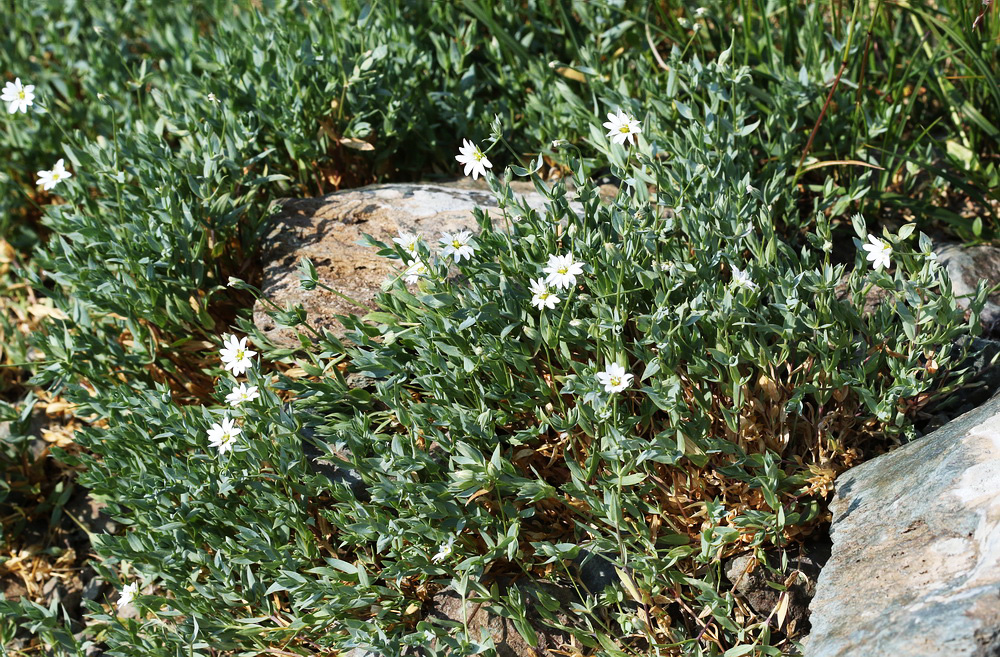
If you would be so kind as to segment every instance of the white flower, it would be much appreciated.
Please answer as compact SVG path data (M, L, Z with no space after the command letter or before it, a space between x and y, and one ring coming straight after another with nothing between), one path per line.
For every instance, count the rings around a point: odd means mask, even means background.
M232 389L232 390L226 397L226 401L232 406L237 406L242 403L252 401L259 398L258 386L248 386L244 383L240 383Z
M530 303L540 310L544 308L552 309L561 299L549 290L544 278L538 278L531 283L531 291L533 295Z
M214 104L218 104L219 102L218 98L216 97L214 93L209 93L206 98L210 102Z
M132 603L136 594L138 593L138 582L132 582L132 583L125 585L121 591L117 604L119 609Z
M872 264L875 271L880 271L891 266L892 246L888 243L870 234L868 237L870 243L863 245L863 249L868 252L866 257Z
M605 392L612 393L616 393L621 391L631 385L633 379L633 375L625 371L624 367L617 363L609 363L605 371L597 373L596 376L600 384L604 386Z
M748 290L754 290L758 289L758 285L753 281L749 274L745 271L741 270L734 266L732 269L732 283L736 286Z
M467 231L462 231L454 234L448 233L443 233L439 243L444 245L441 255L445 257L452 255L457 263L464 258L470 260L476 248L470 244L471 236L471 232Z
M616 114L609 113L607 116L609 120L602 125L609 130L607 135L614 143L623 144L627 141L631 140L633 144L637 143L637 135L642 132L639 121L628 115L619 109Z
M237 427L232 419L225 417L221 423L216 423L208 430L209 446L218 448L220 455L224 455L227 451L231 450L236 440L237 436L241 433L241 429Z
M700 17L704 16L707 12L708 11L706 7L700 7L695 10L695 15L696 17Z
M399 236L392 239L397 244L412 257L417 257L417 248L420 238L418 235L405 232L400 232Z
M224 336L224 345L220 352L220 359L222 360L224 367L232 372L234 376L238 376L246 371L252 364L251 357L255 356L258 352L247 349L247 337L239 339L232 335Z
M20 79L16 78L14 82L6 82L0 95L0 99L8 103L8 111L11 115L17 112L26 113L28 108L33 104L34 94L34 85L23 86Z
M568 288L576 284L576 276L582 274L582 264L574 262L573 254L562 255L564 256L549 255L548 264L542 271L548 275L545 280L546 284L561 288Z
M421 276L427 275L428 271L426 266L421 260L416 260L410 264L403 274L407 284L416 284Z
M37 172L38 177L36 184L41 185L43 190L49 191L61 181L69 178L73 175L64 168L64 159L59 159L54 166L52 170L41 170Z
M437 563L443 560L452 554L454 541L454 536L449 538L448 542L441 545L438 552L431 558L433 562Z
M482 151L473 143L467 139L464 139L459 155L454 156L456 160L465 167L464 172L465 175L471 175L475 181L481 175L485 176L487 169L492 168L492 164Z

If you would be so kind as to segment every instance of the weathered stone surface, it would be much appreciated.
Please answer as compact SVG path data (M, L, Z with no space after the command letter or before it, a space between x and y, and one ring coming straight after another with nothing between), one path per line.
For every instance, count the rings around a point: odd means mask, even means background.
M957 419L933 433L849 471L838 478L833 504L832 555L821 573L811 608L812 631L806 650L807 657L867 657L877 655L905 655L909 657L982 657L999 654L1000 618L1000 397L995 397L986 405Z
M523 638L512 621L496 614L490 613L481 602L466 599L465 612L471 639L478 642L484 628L495 641L498 657L538 657L561 654L553 652L571 641L569 635L543 625L536 610L541 605L533 599L533 591L541 590L560 601L562 609L575 597L569 589L545 583L537 583L529 585L519 585L528 609L527 617L537 636L537 645L533 648ZM425 620L433 622L434 619L459 623L463 622L463 601L457 592L449 588L437 594L431 602L432 606ZM566 625L567 619L563 613L560 622Z
M396 184L376 185L334 193L319 198L285 201L262 248L263 276L261 288L265 296L282 308L292 304L301 304L307 312L310 322L340 335L344 330L334 315L358 314L362 309L325 290L302 290L296 268L303 257L309 257L316 266L321 282L374 309L372 301L384 280L393 272L393 261L377 256L375 250L357 243L365 233L388 243L402 231L418 234L436 251L441 233L467 230L479 232L471 210L479 206L496 216L501 216L492 195L482 181L478 184L467 181L439 184ZM293 330L279 327L264 312L264 305L258 301L254 311L254 323L276 343L287 346L298 346ZM543 212L546 200L530 183L512 183L513 192L523 196L532 208Z
M935 248L939 261L946 269L952 282L954 292L958 296L973 295L980 280L984 280L990 285L1000 284L1000 248L986 245L970 247L965 247L955 244L941 244ZM989 334L996 334L1000 329L1000 291L990 296L981 316L981 322ZM968 300L959 298L959 303L964 307L968 307Z

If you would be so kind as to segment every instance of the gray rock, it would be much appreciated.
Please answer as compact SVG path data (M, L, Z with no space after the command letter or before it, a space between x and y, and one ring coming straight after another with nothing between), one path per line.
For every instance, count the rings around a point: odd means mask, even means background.
M807 657L867 657L877 655L905 655L909 657L977 657L996 654L1000 625L1000 396L986 405L955 420L931 434L848 471L838 478L833 502L832 555L820 575L811 610L812 631L806 649Z
M91 497L88 491L79 487L66 506L64 510L89 528L92 533L99 534L114 534L118 528L118 524L105 512L106 504Z
M335 454L331 452L325 452L308 440L303 440L302 445L304 454L313 472L324 476L334 484L346 484L356 499L367 502L371 500L370 494L367 486L358 472L352 468L342 463L350 458L350 454Z
M984 279L988 285L1000 285L1000 248L986 245L966 247L956 244L941 244L935 248L939 261L949 274L955 294L960 297L974 294L978 283ZM981 321L988 333L1000 332L1000 290L990 296L981 316ZM964 307L968 308L968 300L959 298L959 303Z
M580 581L590 593L597 594L603 592L606 587L621 581L614 569L614 564L602 555L592 552L582 547L572 562L576 567Z
M725 563L725 575L737 592L761 618L772 617L772 622L778 625L777 610L783 592L774 588L769 584L787 585L787 609L781 627L789 636L796 636L809 630L809 604L815 593L817 579L829 553L829 546L814 545L807 547L805 553L789 557L787 571L778 572L781 560L780 554L776 549L768 550L764 555L768 564L760 563L752 552L731 558Z
M557 654L552 652L570 641L568 634L543 624L538 609L542 605L537 600L535 591L542 591L559 601L563 609L575 596L570 589L543 582L514 584L522 594L527 611L526 618L537 636L537 646L533 647L527 643L511 620L488 611L484 602L466 598L464 614L462 597L451 588L441 590L430 602L430 609L425 620L432 622L436 620L461 624L464 617L467 621L471 640L478 641L484 629L494 639L497 657L537 657L542 655ZM569 619L565 613L556 612L558 623L569 625Z
M304 256L310 258L316 267L321 282L374 309L373 299L387 278L396 274L400 263L376 255L375 249L357 243L366 233L388 244L402 231L419 235L431 249L436 251L441 233L467 230L475 232L480 230L471 210L480 206L494 217L502 216L485 182L462 181L443 184L396 184L376 185L334 193L318 198L285 201L262 247L263 274L261 288L264 296L282 308L299 304L306 310L310 324L326 329L339 336L345 331L335 315L355 315L364 310L323 289L305 290L301 288L297 267ZM279 345L293 347L299 346L294 329L280 327L265 311L269 306L258 300L254 310L254 322L261 331ZM534 190L532 183L512 183L515 193L523 196L533 209L543 211L547 200Z

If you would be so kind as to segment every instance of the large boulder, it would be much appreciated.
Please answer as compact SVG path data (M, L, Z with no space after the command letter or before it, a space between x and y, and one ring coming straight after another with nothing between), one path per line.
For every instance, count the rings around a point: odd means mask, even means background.
M472 210L479 206L495 217L502 216L485 182L463 181L438 184L383 184L338 192L317 198L284 201L262 246L263 277L261 288L264 295L281 308L301 303L311 323L341 336L344 330L335 315L357 315L362 309L323 289L303 290L296 270L303 257L309 257L316 266L321 282L374 309L373 300L383 282L393 273L394 261L377 256L375 250L358 243L366 233L388 244L402 231L417 234L436 250L442 232L479 231ZM277 325L265 312L266 306L259 301L254 310L254 323L271 339L280 345L298 346L294 331ZM534 209L543 212L547 201L530 183L514 182L511 188Z
M807 657L863 657L887 655L914 657L984 657L1000 654L1000 396L922 438L846 472L838 478L833 502L832 555L819 576L816 594L810 606L812 629L805 651Z

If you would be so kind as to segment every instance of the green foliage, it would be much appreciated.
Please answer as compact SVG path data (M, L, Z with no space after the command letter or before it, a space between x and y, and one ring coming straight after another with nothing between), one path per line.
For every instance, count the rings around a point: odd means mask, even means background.
M638 624L626 584L583 597L571 610L578 641L608 655L653 644L692 654L775 654L795 647L760 619L734 623L732 594L719 575L719 559L740 547L783 546L814 524L823 502L815 468L833 470L912 433L911 417L928 393L949 391L954 337L973 330L915 228L943 222L963 240L994 236L997 131L986 117L1000 115L993 16L976 32L966 2L862 6L842 14L839 3L701 3L670 11L615 2L430 2L79 3L50 1L17 6L1 39L0 72L36 85L37 112L0 119L0 143L9 156L0 170L0 231L21 250L45 240L35 256L44 273L23 275L66 314L33 337L44 354L32 381L61 391L93 425L81 433L83 479L128 529L97 540L100 570L110 582L141 581L140 619L121 619L97 601L89 607L110 655L253 653L276 647L299 655L363 644L390 655L437 635L442 655L480 652L479 638L411 622L419 584L485 594L523 626L526 601L482 576L543 573L564 584L581 544L627 569L637 591L678 607L668 623ZM275 198L455 170L454 153L462 136L484 142L496 120L494 164L532 178L550 200L544 214L531 210L494 179L505 213L503 226L481 214L475 257L456 268L424 249L431 275L412 288L398 280L381 298L382 309L345 344L315 333L297 354L313 383L252 374L263 398L230 412L244 427L237 450L220 458L205 440L229 385L202 350L228 328L241 303L228 276L253 278L253 256ZM529 287L551 255L570 253L585 266L580 285L550 311L531 308ZM21 619L68 654L79 649L57 610L4 601L3 617ZM871 272L861 253L846 263L832 244L852 229L863 243L870 229L893 244L893 273ZM598 124L619 106L643 121L639 147L610 146ZM341 450L369 491L364 497L317 465L315 451ZM33 175L63 156L74 176L49 193L38 192ZM624 365L636 378L627 390L609 396L594 377L610 363ZM891 233L864 226L860 211L873 221L914 211L916 222ZM536 177L544 162L574 173L576 192ZM377 378L374 390L349 389L337 365ZM615 200L602 199L589 181L602 175L622 184ZM940 205L968 200L980 208L977 221ZM857 311L871 289L887 298L871 315ZM747 272L757 289L735 287L735 270ZM403 253L375 243L390 258Z
M688 654L714 654L750 642L769 655L794 648L759 618L740 627L732 620L733 597L717 572L721 558L745 547L783 546L818 519L823 493L812 486L810 467L841 467L860 450L882 450L893 436L910 433L913 403L935 387L954 364L952 341L975 326L956 305L947 277L909 228L891 236L894 272L870 271L860 249L852 270L831 260L830 228L818 199L815 226L800 243L777 234L775 208L793 205L792 167L753 187L746 172L761 129L750 112L747 69L685 62L670 59L679 80L673 98L653 106L637 148L610 145L596 127L591 138L624 186L613 200L603 199L589 181L574 193L531 176L548 201L545 213L532 210L502 181L491 177L504 216L495 220L480 212L474 256L458 262L419 246L430 274L410 288L399 278L379 297L380 311L353 323L349 369L376 380L374 390L350 390L336 368L344 345L320 338L304 365L315 381L282 380L298 400L289 408L272 392L233 411L176 405L164 386L138 394L121 387L107 406L87 405L109 419L108 431L87 430L81 441L94 452L82 481L107 498L130 531L99 539L104 569L127 563L154 592L139 599L144 620L117 621L93 605L112 646L139 646L151 655L210 648L252 652L277 643L294 652L364 646L386 655L436 639L443 654L478 654L480 638L431 624L401 622L420 601L413 588L452 586L468 595L475 590L513 618L523 617L526 605L518 589L497 588L499 575L536 577L552 564L554 581L574 586L568 563L579 545L607 556L630 576L636 595L679 600L683 609L708 610L718 638L706 644L695 639L701 620L691 612L672 623L664 611L647 627L633 614L627 586L583 595L570 609L575 639L602 655L674 647ZM571 253L584 270L553 309L533 309L529 288L551 256ZM219 457L206 444L209 425L231 411L244 428L235 451ZM341 454L364 481L364 496L316 464L319 455ZM615 362L636 377L624 391L608 394L595 376ZM862 314L863 297L877 287L889 299L870 315ZM385 257L402 258L402 249L372 241ZM744 270L756 286L741 288L733 275ZM860 246L868 236L863 220L854 218ZM592 173L582 161L572 162L579 180ZM303 263L306 286L316 283L314 269ZM249 381L266 389L270 379L254 372ZM215 397L221 400L230 386L225 377Z

